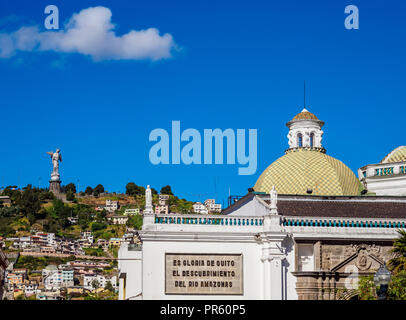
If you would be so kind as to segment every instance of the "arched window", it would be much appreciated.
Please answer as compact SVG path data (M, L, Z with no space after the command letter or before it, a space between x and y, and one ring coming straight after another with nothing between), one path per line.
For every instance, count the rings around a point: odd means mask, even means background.
M310 136L310 147L313 147L314 145L314 133L311 133Z
M298 147L303 147L303 138L301 133L299 133L297 137L298 143L297 142Z

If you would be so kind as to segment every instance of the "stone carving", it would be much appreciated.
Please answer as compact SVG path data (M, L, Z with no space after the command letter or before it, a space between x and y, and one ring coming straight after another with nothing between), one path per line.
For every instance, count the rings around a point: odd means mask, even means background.
M347 258L354 254L357 250L356 245L352 244L351 245L346 247L345 250L345 254L344 252L345 258Z
M371 244L373 245L369 246L369 252L377 257L380 257L380 253L381 249L380 247L375 245L376 244Z
M352 256L356 257L347 264L352 264L362 271L367 271L376 265L377 261L387 261L391 259L391 255L390 246L386 246L382 247L378 245L361 243L362 244L322 245L321 263L320 264L324 270L330 270L339 265Z
M368 270L370 267L372 263L372 262L367 251L367 249L361 249L358 254L358 256L355 263L358 268L359 269L363 271Z
M296 289L300 300L335 299L341 299L346 291L344 298L351 298L354 291L348 290L348 285L352 279L348 275L355 272L366 274L374 274L382 262L388 262L393 256L391 243L383 243L378 244L357 242L353 243L338 240L336 241L320 242L318 256L320 260L319 267L316 265L315 272L297 275ZM306 265L306 259L298 256L298 267L303 269L303 265Z
M322 257L322 269L325 270L329 270L331 267L330 263L331 257L331 251L328 249L323 248Z

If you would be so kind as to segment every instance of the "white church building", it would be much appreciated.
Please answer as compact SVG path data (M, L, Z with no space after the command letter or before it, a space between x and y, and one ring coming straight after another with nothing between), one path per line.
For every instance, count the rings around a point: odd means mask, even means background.
M374 273L381 264L390 260L393 240L398 236L397 229L406 228L406 196L369 195L360 181L344 163L328 155L322 145L323 123L314 115L305 109L288 122L289 149L260 175L254 187L249 189L248 194L217 215L155 214L147 200L142 229L139 233L143 245L123 244L119 252L119 299L219 299L330 300L355 298L357 294L354 284L358 276Z
M387 155L384 158L379 164L371 164L363 167L358 170L358 175L360 180L368 191L376 194L377 195L383 195L406 196L406 146L399 146L392 151Z

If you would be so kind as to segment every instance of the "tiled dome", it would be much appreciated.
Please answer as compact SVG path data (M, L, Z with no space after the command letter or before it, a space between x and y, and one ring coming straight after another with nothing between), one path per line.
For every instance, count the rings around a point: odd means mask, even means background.
M388 154L381 162L382 163L404 162L406 161L406 146L399 146Z
M292 119L292 121L299 120L319 120L314 114L310 112L305 108L303 110Z
M297 149L288 152L274 162L261 174L254 187L255 191L268 193L274 185L278 194L308 194L307 192L310 188L312 191L311 195L359 195L359 182L355 175L345 164L338 160L319 151L302 149Z

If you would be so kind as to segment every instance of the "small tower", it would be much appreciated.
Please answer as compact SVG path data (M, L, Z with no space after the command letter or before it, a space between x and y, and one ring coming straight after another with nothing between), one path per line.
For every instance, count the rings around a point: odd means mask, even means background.
M300 148L313 149L326 152L321 143L323 134L322 128L324 122L320 120L313 114L305 108L299 113L293 119L285 124L289 127L289 132L287 136L289 140L289 149L295 149Z

